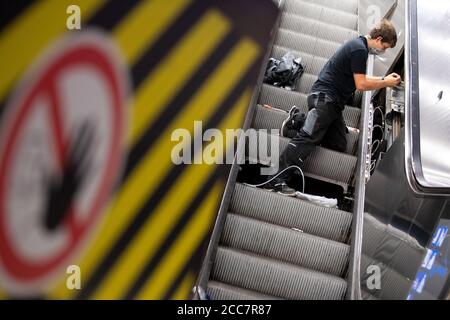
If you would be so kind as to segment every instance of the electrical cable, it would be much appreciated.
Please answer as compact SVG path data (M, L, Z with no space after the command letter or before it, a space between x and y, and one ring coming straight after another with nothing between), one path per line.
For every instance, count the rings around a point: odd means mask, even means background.
M383 112L383 111L380 106L377 107L373 109L373 113L375 116L375 111L378 109L380 112L382 119L382 125L385 125L385 116Z
M302 176L302 183L303 181L302 188L302 193L305 193L305 179L304 174L301 168L297 166L289 166L278 173L273 177L267 181L263 183L254 185L245 183L247 184L246 185L254 187L260 187L265 185L269 183L275 179L280 175L286 171L290 169L294 168L299 170Z
M373 129L379 128L381 130L382 134L382 139L384 139L384 128L381 126L377 124L375 125L374 125L372 129L372 133L373 133Z
M376 162L378 161L374 160L371 162L370 171L371 172L375 169L376 165Z
M379 140L374 140L372 144L372 150L371 155L373 156L377 151L381 143L381 141ZM373 145L374 147L375 143L377 143L375 150L373 150Z

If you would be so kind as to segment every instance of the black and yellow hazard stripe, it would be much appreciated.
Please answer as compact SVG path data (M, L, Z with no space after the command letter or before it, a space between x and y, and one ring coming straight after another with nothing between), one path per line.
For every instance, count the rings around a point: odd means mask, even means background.
M166 292L162 299L166 300L173 299L177 300L185 298L190 296L193 294L192 289L194 286L198 272L201 268L204 256L206 251L209 244L210 237L213 229L211 228L210 232L207 233L201 243L196 250L196 251L185 264L181 271L173 281L170 287ZM223 167L223 174L229 173L225 166ZM185 290L186 283L190 283L189 289Z
M9 23L2 31L0 35L0 68L2 75L0 78L0 100L3 101L15 82L19 77L40 53L55 39L67 31L65 21L60 19L65 15L67 6L73 3L72 1L66 0L60 1L44 1L35 3L20 14L19 18ZM90 16L105 2L102 0L82 0L77 2L86 18ZM45 16L45 24L41 21Z
M74 1L67 0L55 1L51 0L47 1L22 3L22 0L18 3L2 2L2 15L6 15L2 20L2 27L0 31L0 68L1 72L0 81L0 117L3 113L8 95L13 89L15 84L33 61L37 57L57 38L66 33L66 8ZM81 0L76 2L79 6L83 13L83 18L88 19L104 4L105 0Z
M190 292L193 287L195 283L196 279L193 273L193 272L190 271L185 274L181 274L183 275L182 281L179 284L179 285L174 292L174 293L164 297L164 300L185 300L189 298L190 296Z
M134 298L143 286L149 276L155 269L162 260L181 233L194 216L199 215L200 207L203 204L210 203L206 207L212 212L217 211L218 208L214 208L214 205L217 204L220 193L217 189L222 187L218 181L220 172L219 170L215 170L208 178L208 180L202 185L201 189L190 202L181 217L170 231L162 244L150 258L146 263L145 267L128 290L125 298L130 299ZM204 202L207 196L210 201ZM184 264L183 269L180 273L184 270L185 266ZM209 221L207 217L205 221ZM173 279L174 283L177 279Z
M16 0L13 5L7 2L1 2L0 5L0 32L8 25L9 25L11 21L15 20L20 13L25 11L31 4L32 6L32 2L28 0Z
M143 286L134 297L138 299L161 299L170 288L170 284L177 276L181 272L184 265L195 252L210 228L214 214L207 210L201 211L196 214L191 218L170 249L165 255L161 262L157 266ZM250 92L246 91L239 99L236 104L219 126L220 130L224 133L226 128L232 128L234 123L243 117L250 98ZM206 165L194 166L205 172L214 170L214 167ZM190 186L187 182L185 187Z
M145 184L140 185L156 190L154 196L144 200L141 208L131 226L135 225L139 227L138 233L142 237L136 237L136 229L127 234L132 236L131 244L127 244L118 262L107 271L102 268L96 273L104 280L94 296L98 298L115 296L116 292L121 296L126 288L145 263L147 253L154 252L160 245L163 238L173 225L180 217L182 207L173 208L172 205L180 205L186 202L194 196L194 191L204 183L206 170L213 170L214 167L203 165L188 166L184 168L179 166L173 168L174 177L170 171L164 180L152 183L152 177L166 162L170 163L170 147L161 152L154 152L150 151L145 157L144 163L151 164L151 167L145 167L148 173L135 178L145 180ZM178 117L182 125L177 125L177 120L163 137L168 140L173 129L191 127L198 111L190 114L182 114ZM203 103L196 103L187 107L185 112L205 106L210 111L204 113L210 113L212 108L207 101ZM122 237L126 242L130 242L129 237ZM166 198L160 200L164 194ZM205 171L198 171L204 168Z
M185 289L194 282L195 274L189 268L192 257L205 240L212 225L223 187L219 181L218 168L210 165L186 165L174 166L171 161L171 134L175 129L186 128L193 134L193 122L201 119L204 123L203 129L219 127L223 132L228 128L239 128L251 96L249 86L261 62L263 49L255 40L236 30L233 20L211 1L176 0L112 1L91 0L81 1L61 1L47 0L28 6L11 22L0 36L0 49L24 46L13 42L11 34L25 38L37 37L32 44L25 44L29 53L21 55L17 66L8 66L8 76L0 79L0 99L3 103L11 87L39 52L64 33L65 23L51 23L42 34L33 32L31 19L46 16L55 10L64 14L68 2L80 5L86 25L104 29L109 32L120 48L129 67L133 86L133 101L130 112L130 129L127 141L129 155L122 181L108 207L105 219L80 261L72 261L81 267L83 289L79 292L67 291L64 279L45 297L63 299L69 298L142 299L177 298L186 297Z

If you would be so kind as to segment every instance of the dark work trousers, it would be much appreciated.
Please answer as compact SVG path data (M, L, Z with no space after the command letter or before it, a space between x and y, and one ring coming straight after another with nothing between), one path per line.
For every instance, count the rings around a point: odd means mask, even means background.
M313 93L308 96L308 105L309 111L303 127L299 132L296 137L292 139L280 157L279 172L288 167L293 165L298 166L303 170L303 163L318 144L324 147L341 152L346 151L347 141L346 135L347 130L342 113L344 107L334 102L330 97L323 93ZM274 180L273 184L285 182L296 170L290 169Z

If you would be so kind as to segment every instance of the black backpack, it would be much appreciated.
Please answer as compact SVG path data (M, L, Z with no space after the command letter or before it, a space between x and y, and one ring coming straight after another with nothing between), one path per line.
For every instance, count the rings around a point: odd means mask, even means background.
M297 81L304 72L304 68L301 63L301 58L296 58L291 52L287 52L281 59L281 61L270 57L266 70L264 78L264 83L270 84L279 87L283 87L286 89L293 90L295 87Z

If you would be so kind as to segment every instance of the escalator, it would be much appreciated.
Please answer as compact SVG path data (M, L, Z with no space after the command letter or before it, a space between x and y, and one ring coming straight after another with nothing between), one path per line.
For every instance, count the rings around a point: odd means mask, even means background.
M361 95L356 93L353 105L346 105L343 115L349 131L347 138L347 151L341 153L318 146L305 163L306 191L321 196L332 196L338 199L339 208L328 208L296 198L289 197L245 184L257 180L248 166L240 166L235 175L231 174L214 232L197 286L198 298L223 299L344 299L348 296L348 283L349 263L351 256L351 240L355 186L355 177L358 160L358 145L361 114ZM251 120L250 127L257 130L279 129L289 110L295 104L303 113L307 113L307 96L321 69L342 43L358 36L358 0L285 0L280 7L282 11L270 56L279 59L287 52L293 52L295 56L301 57L305 70L294 91L263 84L260 91ZM269 139L279 139L280 154L289 143L288 139L273 135ZM269 159L258 159L259 165L268 165ZM246 151L247 161L250 155Z
M445 37L450 27L447 19L450 8L445 2L436 2L432 5L418 1L352 0L339 1L319 0L280 0L281 15L267 57L279 59L288 52L302 58L305 70L293 92L263 83L255 90L243 128L256 130L258 148L266 150L255 157L246 137L241 137L211 238L194 291L194 298L219 300L282 299L300 300L385 299L449 299L450 278L448 264L450 219L448 162L435 154L447 154L446 134L448 127L444 82L437 75L449 64L440 42L433 44L417 35L435 34L436 38ZM276 145L282 153L290 141L279 136L279 132L271 131L270 140L280 144L263 143L267 130L279 128L293 105L307 113L307 96L322 67L342 43L368 31L369 6L381 8L381 13L397 27L398 45L382 57L368 56L367 75L384 75L395 72L401 75L405 83L390 90L360 93L344 109L343 116L349 130L346 151L341 153L319 146L303 164L305 183L294 183L302 180L299 175L292 175L289 185L299 190L304 187L306 193L338 199L336 209L254 187L267 179L259 170L275 164L269 154Z

